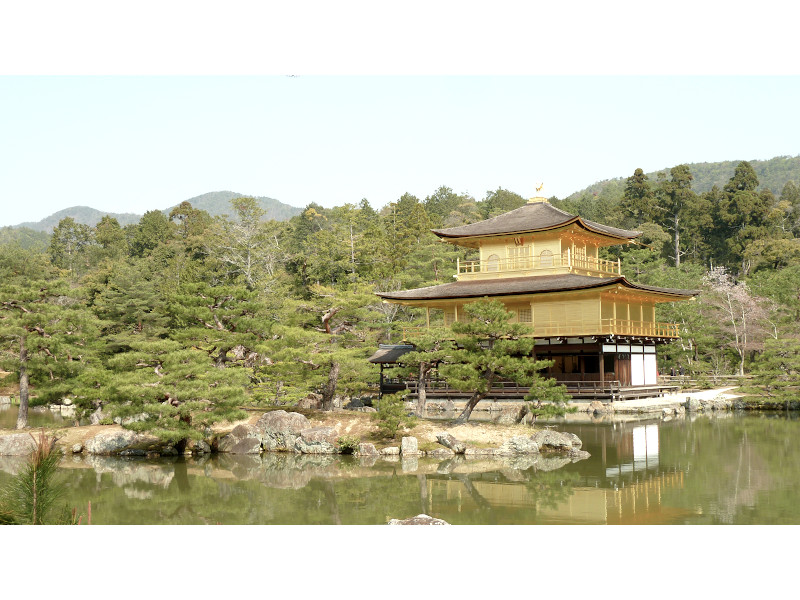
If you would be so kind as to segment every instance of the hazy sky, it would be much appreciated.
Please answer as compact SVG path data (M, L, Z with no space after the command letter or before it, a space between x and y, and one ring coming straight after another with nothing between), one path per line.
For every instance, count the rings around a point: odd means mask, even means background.
M223 5L185 0L141 0L135 9L102 0L39 0L3 6L0 26L0 226L38 220L68 206L83 205L114 212L138 212L165 207L204 193L223 190L272 197L299 207L313 201L328 207L367 198L376 209L408 192L423 198L444 185L479 199L499 186L529 197L543 181L545 194L562 197L601 179L630 175L638 167L650 171L688 162L767 158L800 154L800 80L796 58L796 22L781 1L761 0L759 5L672 0L668 6L623 0L541 3L513 0L406 0L401 7L361 0L283 2L230 0ZM739 73L776 75L743 77Z
M530 197L541 181L547 194L562 197L601 179L630 175L637 166L648 172L682 163L800 155L800 77L478 77L345 77L341 76L183 77L9 77L0 77L0 175L4 225L40 219L68 206L83 205L114 212L138 212L165 207L210 191L229 190L244 194L269 196L298 207L314 201L329 207L366 198L377 208L408 192L423 198L444 185L479 198L499 186Z

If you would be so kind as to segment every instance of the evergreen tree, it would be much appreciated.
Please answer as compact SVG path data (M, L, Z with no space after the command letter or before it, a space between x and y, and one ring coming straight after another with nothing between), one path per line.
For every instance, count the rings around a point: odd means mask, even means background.
M515 193L499 187L494 191L487 191L485 197L480 203L479 208L482 219L487 219L521 207L526 204L526 199Z
M644 173L641 168L637 168L632 176L626 179L626 183L622 201L622 207L624 211L632 216L638 229L644 222L653 220L656 209L656 198L650 185L648 177Z
M67 270L73 276L83 269L87 250L93 240L92 230L89 226L75 222L72 217L64 217L53 230L48 251L52 263L59 268Z
M672 256L675 266L680 266L681 258L685 251L681 249L681 234L686 227L685 220L687 208L697 199L691 188L692 176L690 168L685 164L670 168L670 180L662 176L659 182L658 193L658 206L660 213L660 223L666 228L672 231L673 241Z
M439 373L451 387L473 393L456 421L462 423L467 421L476 405L487 396L494 384L503 381L511 381L530 388L525 400L535 403L534 410L542 411L545 404L554 404L553 412L561 412L570 398L564 387L552 379L541 377L538 372L552 365L552 361L539 361L532 358L535 342L532 337L523 337L530 334L530 328L523 324L510 324L511 315L498 300L480 300L465 306L469 321L453 323L452 327L458 348L451 351L448 360L439 366Z
M65 397L72 397L79 408L87 407L95 393L103 370L100 360L103 341L100 337L101 324L87 307L86 299L66 282L59 279L34 279L25 277L5 279L0 286L0 337L5 343L0 359L0 367L12 373L19 383L20 405L17 428L26 428L31 385L36 388L38 402L58 402Z
M140 258L148 256L161 244L165 243L173 237L173 225L163 213L157 210L153 210L145 213L142 217L137 225L131 227L130 231L131 237L129 241L131 256Z

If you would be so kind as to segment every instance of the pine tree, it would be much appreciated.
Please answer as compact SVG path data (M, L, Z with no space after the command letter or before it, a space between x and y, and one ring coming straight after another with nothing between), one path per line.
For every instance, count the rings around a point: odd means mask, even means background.
M622 205L623 210L632 215L636 224L637 229L644 223L653 219L656 208L656 199L647 177L641 168L637 168L632 176L626 179L626 184L623 196Z
M493 385L501 381L511 381L530 388L525 400L534 403L534 410L557 413L566 410L566 404L570 398L565 388L551 379L541 377L538 372L552 365L552 361L540 361L533 358L535 340L529 336L531 330L527 325L510 323L511 315L498 300L479 300L464 307L469 321L453 323L452 328L458 346L438 369L439 373L451 387L472 393L456 422L466 422L477 404L488 395ZM552 409L543 407L549 404L553 405Z
M74 397L79 408L83 408L96 388L96 383L92 381L102 369L100 359L103 343L99 335L102 324L88 308L86 299L81 290L58 278L33 255L27 254L28 264L4 265L6 274L0 285L0 339L4 342L3 351L0 355L0 365L17 379L20 389L20 405L17 424L17 429L26 428L31 385L35 388L39 402L60 402L63 397ZM24 254L16 258L25 258Z

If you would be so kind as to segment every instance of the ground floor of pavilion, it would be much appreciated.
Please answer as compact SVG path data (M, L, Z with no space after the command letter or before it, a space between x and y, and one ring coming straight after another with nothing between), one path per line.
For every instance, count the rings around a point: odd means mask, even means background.
M599 400L609 401L659 396L676 391L678 386L660 383L656 357L656 345L666 340L632 337L623 339L608 335L607 337L553 338L537 339L532 360L553 360L553 365L541 374L563 383L574 399ZM402 364L402 355L413 350L413 345L384 345L368 360L380 366L380 384L381 394L408 391L412 398L417 395L417 378L398 377L396 367ZM464 399L471 394L454 389L434 374L424 384L428 398ZM492 389L487 399L515 400L524 398L529 390L512 382L498 382Z

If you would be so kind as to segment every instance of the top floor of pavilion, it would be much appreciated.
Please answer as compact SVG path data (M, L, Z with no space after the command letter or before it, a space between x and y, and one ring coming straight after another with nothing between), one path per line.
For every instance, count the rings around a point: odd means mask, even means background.
M456 278L460 281L546 275L571 274L604 277L621 275L620 260L612 261L599 258L599 248L615 245L632 243L642 232L620 229L593 222L554 207L545 198L534 198L522 207L486 220L453 228L432 230L442 241L479 250L479 260L458 261Z

